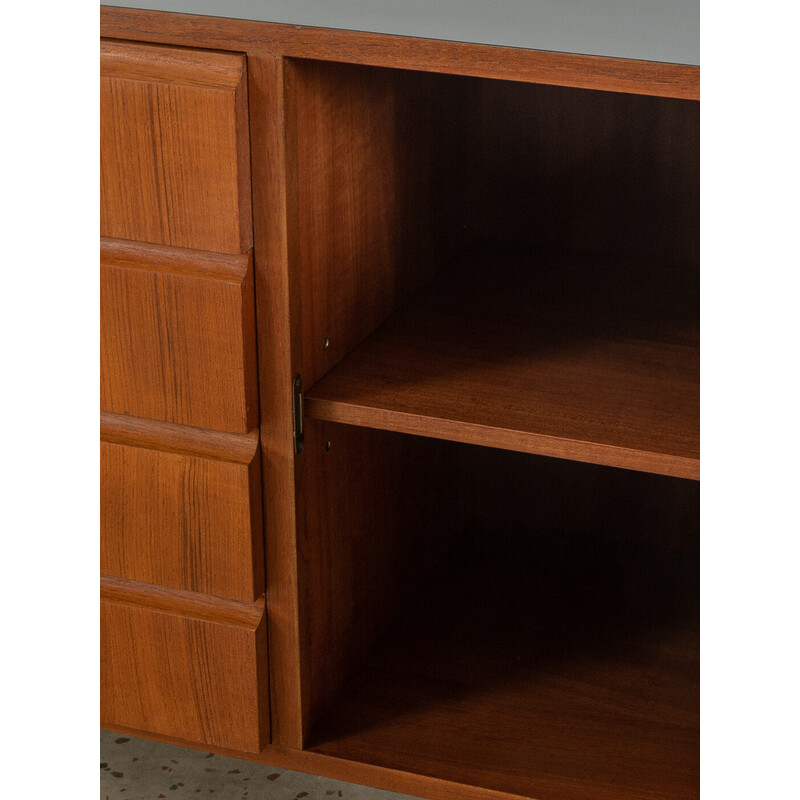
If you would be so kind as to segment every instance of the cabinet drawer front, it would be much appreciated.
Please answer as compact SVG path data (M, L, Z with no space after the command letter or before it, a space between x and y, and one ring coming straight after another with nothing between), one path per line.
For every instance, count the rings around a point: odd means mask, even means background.
M101 235L227 253L244 253L252 244L250 197L249 144L245 62L243 56L105 41L101 46Z
M129 591L126 582L119 582L123 590L104 591L101 601L101 720L103 725L124 727L247 752L259 752L268 740L266 630L262 608L236 603L244 608L231 610L231 601L217 601L218 606L202 596L196 607L182 597L154 593L151 587Z
M129 246L105 239L101 249L101 408L105 411L242 434L251 430L258 422L252 267L248 256L222 257L167 248Z
M255 436L235 438L243 440L243 453L202 451L202 439L188 452L169 452L173 445L156 424L139 423L153 429L153 444L164 449L154 449L134 441L111 416L106 414L101 447L101 572L105 575L244 601L254 601L264 593L263 537L261 531L261 510L260 463Z

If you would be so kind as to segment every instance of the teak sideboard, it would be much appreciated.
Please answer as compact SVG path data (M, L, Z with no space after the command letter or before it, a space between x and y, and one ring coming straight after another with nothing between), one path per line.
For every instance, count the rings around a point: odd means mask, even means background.
M104 6L101 10L101 723L107 728L439 800L682 800L699 796L699 66Z

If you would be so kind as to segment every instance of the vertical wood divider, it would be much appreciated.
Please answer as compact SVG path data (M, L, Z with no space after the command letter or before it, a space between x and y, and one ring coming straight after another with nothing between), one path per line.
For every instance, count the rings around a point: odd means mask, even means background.
M292 377L300 370L293 354L298 353L297 277L293 271L296 260L291 254L297 238L291 234L297 221L296 196L291 159L293 133L287 110L287 65L281 57L250 55L248 59L255 276L257 340L261 413L262 475L265 529L266 587L270 665L272 744L294 748L303 747L303 684L305 679L300 655L301 623L298 590L298 554L303 553L297 538L295 499L295 458L292 436Z

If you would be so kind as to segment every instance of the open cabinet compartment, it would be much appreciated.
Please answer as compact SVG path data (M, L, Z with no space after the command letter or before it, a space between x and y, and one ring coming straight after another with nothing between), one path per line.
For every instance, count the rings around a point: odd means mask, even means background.
M307 745L313 752L542 800L605 798L694 798L698 791L699 732L698 483L691 481L330 423L310 423L306 459L320 503L306 514L308 576L310 681L319 714L309 730Z
M297 213L293 217L301 290L303 373L310 415L319 418L691 478L699 478L699 250L698 103L691 101L316 62L293 62L291 88L296 128Z
M543 800L562 798L690 798L698 793L697 495L699 471L698 104L688 101L294 59L287 68L290 258L298 288L299 362L306 391L305 448L296 461L304 744L319 753Z

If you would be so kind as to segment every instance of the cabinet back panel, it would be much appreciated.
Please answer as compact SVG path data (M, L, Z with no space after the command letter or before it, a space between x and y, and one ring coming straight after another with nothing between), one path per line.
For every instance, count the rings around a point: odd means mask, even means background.
M577 462L454 444L451 453L461 526L468 534L469 549L488 554L494 552L514 558L523 558L530 552L533 531L551 531L555 537L579 535L599 541L627 542L697 555L699 546L699 482Z
M301 616L304 634L301 662L306 670L307 695L304 699L305 734L333 699L343 683L361 663L427 571L440 558L452 541L457 522L447 498L449 462L445 456L445 445L440 441L309 420L299 474L298 495L306 499L299 510L298 530L301 570Z
M480 180L475 184L473 225L477 238L523 243L551 251L568 251L627 259L647 259L647 265L680 264L697 266L699 258L699 102L501 81L482 80L474 130L474 163L480 167Z

